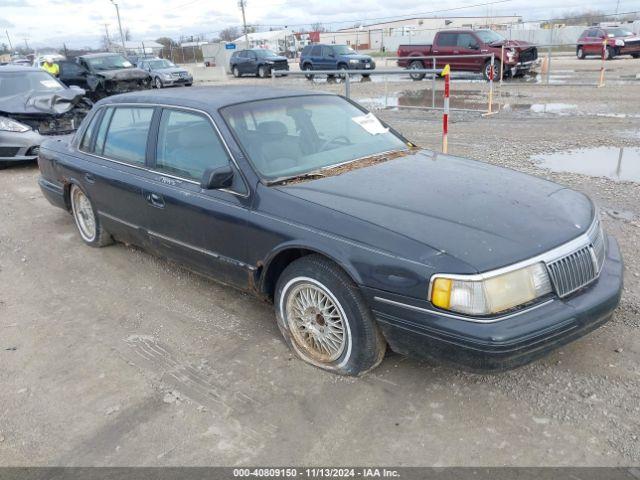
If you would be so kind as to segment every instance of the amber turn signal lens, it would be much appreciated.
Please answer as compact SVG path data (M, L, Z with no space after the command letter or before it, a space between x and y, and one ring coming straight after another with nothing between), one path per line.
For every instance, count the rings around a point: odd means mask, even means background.
M444 278L438 278L433 282L432 292L432 296L431 301L433 305L445 309L449 309L450 305L451 292L452 286L452 280Z

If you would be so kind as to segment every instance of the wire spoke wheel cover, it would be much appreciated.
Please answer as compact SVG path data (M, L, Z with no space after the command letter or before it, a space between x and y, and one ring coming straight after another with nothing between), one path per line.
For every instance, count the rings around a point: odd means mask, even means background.
M317 363L330 363L340 358L344 352L348 342L350 333L348 323L342 307L334 296L319 283L311 279L293 279L285 290L286 300L283 313L295 344L304 356Z
M74 218L80 234L85 241L90 242L95 241L97 229L94 212L90 201L88 198L80 188L74 185L71 190L71 204Z

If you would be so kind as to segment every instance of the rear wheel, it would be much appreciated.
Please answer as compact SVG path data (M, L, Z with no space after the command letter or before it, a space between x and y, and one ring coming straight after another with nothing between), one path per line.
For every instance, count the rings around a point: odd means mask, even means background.
M585 59L585 54L584 50L582 46L578 46L576 54L577 58L581 60Z
M423 69L425 68L422 61L417 60L413 60L408 66L409 70ZM419 81L425 78L425 74L423 73L410 73L410 78L415 81Z
M113 242L111 235L103 228L96 214L92 203L87 195L82 188L77 185L73 184L70 189L70 200L72 212L77 228L83 241L88 245L94 247L103 247Z
M312 67L311 64L307 64L309 63L303 65L302 70L308 72L312 71ZM304 76L309 80L313 80L314 76L313 74L308 73Z
M278 325L289 347L304 361L320 368L343 375L359 375L377 366L383 358L386 348L386 343L375 322L374 318L359 289L347 274L336 264L319 255L309 255L293 262L286 268L278 280L275 295L275 305Z

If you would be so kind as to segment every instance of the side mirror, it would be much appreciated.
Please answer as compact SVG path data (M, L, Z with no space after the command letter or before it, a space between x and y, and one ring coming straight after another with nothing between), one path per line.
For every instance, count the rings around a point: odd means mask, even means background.
M230 187L232 183L234 172L230 165L224 165L226 166L211 168L207 169L204 173L201 182L201 188L205 190L212 190Z
M470 44L469 47L471 50L479 50L479 48L480 48L478 44Z

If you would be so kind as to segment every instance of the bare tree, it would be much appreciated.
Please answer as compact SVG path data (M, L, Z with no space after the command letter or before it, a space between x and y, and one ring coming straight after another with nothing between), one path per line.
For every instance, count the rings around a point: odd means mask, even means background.
M235 27L229 27L221 31L219 35L219 39L222 41L228 41L226 42L232 41L240 37L241 35L240 30L239 28L234 26Z
M322 23L318 22L311 24L311 31L316 32L325 32L326 30L326 29Z
M125 42L126 41L130 41L131 39L131 33L128 27L126 28L125 28L123 32Z

